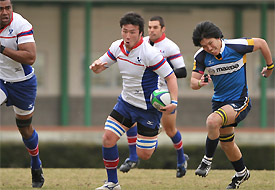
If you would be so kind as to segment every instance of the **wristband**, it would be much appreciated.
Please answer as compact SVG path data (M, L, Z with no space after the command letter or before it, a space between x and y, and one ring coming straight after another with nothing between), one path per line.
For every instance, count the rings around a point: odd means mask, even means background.
M201 87L202 87L201 84L201 80L198 81L198 86Z
M175 100L171 100L171 104L173 104L177 106L178 102Z
M1 45L0 53L4 53L3 52L5 48L5 46Z
M274 69L274 63L270 64L272 65L267 65L267 70L271 70Z

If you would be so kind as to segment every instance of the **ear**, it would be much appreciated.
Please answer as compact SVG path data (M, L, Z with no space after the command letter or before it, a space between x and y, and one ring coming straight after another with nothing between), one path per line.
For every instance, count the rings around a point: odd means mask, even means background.
M162 29L162 33L165 33L166 30L165 25Z

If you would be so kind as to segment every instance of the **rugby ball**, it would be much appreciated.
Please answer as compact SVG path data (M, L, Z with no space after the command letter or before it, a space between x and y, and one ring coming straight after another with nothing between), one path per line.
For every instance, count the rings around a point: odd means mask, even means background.
M150 97L151 104L158 110L160 110L160 107L165 107L167 105L171 104L171 97L169 91L165 90L161 90L157 89L153 91Z

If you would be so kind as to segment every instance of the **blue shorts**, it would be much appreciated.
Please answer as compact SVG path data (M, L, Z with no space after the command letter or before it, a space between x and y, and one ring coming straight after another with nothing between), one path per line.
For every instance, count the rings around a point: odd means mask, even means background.
M117 111L119 113L124 117L128 119L133 123L137 123L142 125L145 127L157 130L159 129L160 121L162 115L163 114L155 109L149 110L144 110L140 108L138 108L126 102L120 97L119 95L117 104L115 105L113 109Z
M237 113L235 120L236 123L235 123L229 126L237 126L237 124L245 118L249 112L251 108L252 107L251 102L249 97L245 97L245 98L237 100L231 101L222 102L212 101L212 112L216 111L217 110L221 107L225 105L229 105L233 107L233 108ZM224 126L222 127L226 127L228 126Z
M33 77L25 81L17 82L6 82L0 79L0 87L2 91L6 94L7 98L6 106L15 106L23 110L32 110L35 104L36 95L37 89L37 85L36 76L34 75Z

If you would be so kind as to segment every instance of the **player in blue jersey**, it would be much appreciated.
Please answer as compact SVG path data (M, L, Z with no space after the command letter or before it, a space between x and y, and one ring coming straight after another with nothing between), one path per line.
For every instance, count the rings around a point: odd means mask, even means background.
M233 166L236 172L232 179L232 181L227 187L227 189L234 189L239 188L240 184L249 179L250 175L249 171L246 167L240 150L234 140L234 129L240 121L246 117L251 108L250 97L249 99L246 78L246 54L260 50L265 59L267 66L263 68L261 73L263 77L268 77L272 74L274 66L270 50L265 40L258 38L251 38L233 39L225 40L221 31L216 25L209 21L205 21L198 24L194 30L193 35L193 44L201 47L194 56L194 65L191 80L191 88L197 90L213 82L214 88L214 94L212 98L212 112L208 117L206 121L206 125L208 132L206 142L205 154L199 166L195 172L195 174L203 177L207 176L210 169L216 148L219 141L222 149ZM208 75L204 74L207 69Z
M175 43L166 37L165 32L166 29L163 18L159 16L154 16L149 20L148 27L148 34L150 35L145 37L144 40L152 45L152 46L157 48L168 62L173 69L177 78L185 78L187 74L184 61L179 48ZM176 150L177 154L177 170L176 177L183 177L186 172L188 156L184 153L182 139L180 132L176 129L176 117L177 113L176 111L170 114L164 114L161 119L161 123L164 128L166 133L171 139ZM129 157L125 161L120 167L120 171L124 172L128 172L131 168L135 168L139 162L136 150L137 131L136 127L132 127L131 129L127 131L127 136L130 153ZM162 78L160 78L159 83L159 89L168 90L165 80Z
M22 136L23 141L31 157L32 187L39 188L43 186L44 180L42 169L42 165L39 157L38 138L38 134L31 125L36 95L37 86L36 77L34 73L34 69L30 66L34 64L36 57L36 47L33 35L33 29L31 24L19 14L13 12L12 4L10 0L0 0L0 43L1 47L0 52L0 106L4 103L8 106L13 106L15 114L17 127Z
M112 43L108 51L102 56L91 64L90 69L96 73L100 73L115 63L117 63L123 80L123 88L118 100L111 113L108 117L105 123L105 131L103 137L103 144L102 148L104 164L107 172L108 179L106 183L96 190L110 189L117 190L122 189L118 183L117 170L119 159L117 143L121 136L136 124L138 133L137 138L137 154L139 158L146 160L150 158L157 146L157 138L160 120L162 114L168 114L172 112L176 109L178 92L177 80L173 70L168 63L160 53L148 43L143 40L144 26L144 20L139 14L131 12L124 15L120 21L121 33L122 39ZM150 102L150 96L153 91L158 88L158 76L165 78L172 99L174 103L172 103L162 108L162 112L157 111Z

